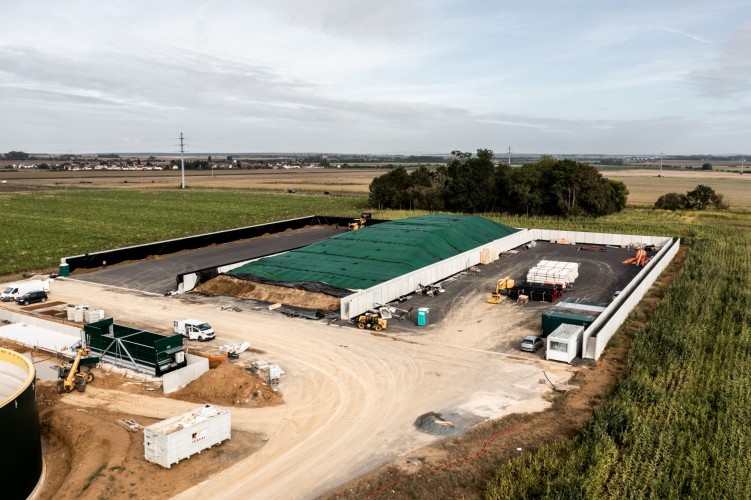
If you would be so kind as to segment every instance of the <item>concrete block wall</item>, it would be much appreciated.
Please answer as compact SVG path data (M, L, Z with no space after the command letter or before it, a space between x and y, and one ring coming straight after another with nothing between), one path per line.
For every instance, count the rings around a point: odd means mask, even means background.
M188 385L189 383L198 378L209 370L209 364L207 358L186 353L187 366L162 375L163 391L166 394L174 392Z

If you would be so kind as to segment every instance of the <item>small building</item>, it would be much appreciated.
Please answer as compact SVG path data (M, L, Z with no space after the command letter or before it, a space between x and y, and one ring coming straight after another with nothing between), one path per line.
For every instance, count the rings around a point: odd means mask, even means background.
M551 360L562 361L570 364L573 359L581 355L583 333L585 326L568 324L564 323L557 327L547 338L546 359Z
M112 317L83 326L83 343L91 349L92 354L100 357L102 361L110 363L154 376L159 376L187 365L182 336L178 334L167 336L121 325L115 324Z

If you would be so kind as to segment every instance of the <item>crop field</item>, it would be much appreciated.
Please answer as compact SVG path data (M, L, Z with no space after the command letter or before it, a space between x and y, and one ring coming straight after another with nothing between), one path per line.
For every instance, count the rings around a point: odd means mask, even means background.
M361 198L322 196L279 195L256 193L248 191L173 190L167 191L159 190L67 189L9 193L0 193L0 207L3 219L3 230L0 239L0 275L33 270L47 269L58 264L60 257L87 253L120 247L314 214L357 215L364 205L365 200Z
M307 194L321 194L326 193L360 196L367 196L370 184L374 177L384 174L387 170L373 168L353 169L321 169L259 170L243 170L191 171L186 171L186 184L189 188L222 190L226 189L284 193L289 190ZM624 182L629 190L628 205L632 207L651 207L660 196L669 192L686 193L700 184L708 185L724 196L733 209L751 209L751 172L747 175L731 172L665 169L661 178L657 169L608 167L601 170L605 176ZM17 189L45 188L113 188L131 190L162 190L179 188L181 174L177 171L78 171L56 172L35 170L31 171L0 171L0 180L4 180L7 184L0 184L0 192Z
M747 466L751 440L751 401L751 291L748 286L751 273L751 214L715 213L682 215L635 211L598 221L612 231L627 232L640 228L646 232L681 236L689 249L683 268L662 297L649 297L645 300L661 300L651 321L640 329L630 349L626 374L603 404L596 408L593 417L576 440L554 442L533 453L523 455L502 467L487 487L486 498L715 498L747 498L751 489L751 469ZM639 322L642 318L632 316L629 322ZM594 229L582 223L582 229Z
M662 177L658 177L658 171L650 170L618 170L605 172L606 177L624 182L629 190L628 205L635 207L653 206L656 200L662 195L671 192L682 194L692 190L699 184L708 185L718 193L722 194L732 208L741 209L751 209L751 175L721 172L679 171L664 171Z
M301 192L323 194L326 190L332 193L367 195L369 185L373 178L387 171L376 169L330 169L244 170L186 171L186 184L189 188L212 189L224 189L286 192L289 188ZM0 169L0 179L5 180L8 186L39 187L100 187L126 189L170 189L179 188L181 180L180 171L76 171L58 172L42 171L4 172Z

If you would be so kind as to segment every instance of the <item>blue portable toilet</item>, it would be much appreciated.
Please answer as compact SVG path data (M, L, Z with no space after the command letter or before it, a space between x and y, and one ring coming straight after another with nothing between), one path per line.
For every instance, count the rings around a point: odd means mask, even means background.
M428 323L428 313L429 309L427 308L418 308L417 315L417 325L420 326L426 326Z

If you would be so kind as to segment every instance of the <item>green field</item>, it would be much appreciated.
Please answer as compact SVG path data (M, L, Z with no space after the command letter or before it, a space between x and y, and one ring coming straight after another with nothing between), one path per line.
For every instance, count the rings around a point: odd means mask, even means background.
M0 201L3 221L0 239L0 276L25 271L42 270L57 266L61 257L162 240L308 215L329 215L356 216L366 203L363 198L321 196L285 196L238 191L193 190L147 191L93 189L88 190L67 189L1 194Z
M689 250L682 269L664 295L652 320L638 332L629 353L627 372L575 441L554 443L503 466L487 487L486 498L748 498L751 490L751 468L747 467L751 444L751 293L748 282L751 277L751 214L667 214L649 211L633 211L599 221L600 228L624 233L642 227L645 232L680 236ZM595 229L584 222L581 229Z

